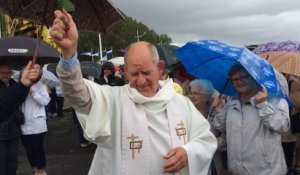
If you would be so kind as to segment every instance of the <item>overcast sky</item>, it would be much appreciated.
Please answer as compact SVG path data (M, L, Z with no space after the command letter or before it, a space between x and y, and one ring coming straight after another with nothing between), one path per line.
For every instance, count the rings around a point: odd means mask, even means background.
M209 39L216 39L238 45L243 45L258 44L272 41L295 40L300 41L300 0L111 0L113 4L127 15L146 25L160 34L166 34L172 38L173 42L184 43L192 40Z

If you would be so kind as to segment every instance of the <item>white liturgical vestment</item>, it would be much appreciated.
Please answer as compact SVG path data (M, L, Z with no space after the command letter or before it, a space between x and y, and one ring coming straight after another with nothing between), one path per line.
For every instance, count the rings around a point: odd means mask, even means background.
M89 114L80 113L78 109L81 106L74 106L81 124L85 133L85 137L97 144L97 147L90 170L88 175L163 175L163 167L166 161L162 157L170 151L170 150L179 146L186 150L188 158L188 162L186 166L174 175L207 175L208 169L217 146L217 142L210 130L210 126L206 119L201 115L188 98L176 93L173 88L173 82L170 80L160 82L160 88L154 97L148 98L143 96L134 89L127 85L120 87L101 86L85 79L85 83L91 98L92 104ZM65 78L62 83L70 81L70 79ZM75 75L71 81L76 81ZM68 87L63 85L63 88ZM67 100L72 102L72 99Z

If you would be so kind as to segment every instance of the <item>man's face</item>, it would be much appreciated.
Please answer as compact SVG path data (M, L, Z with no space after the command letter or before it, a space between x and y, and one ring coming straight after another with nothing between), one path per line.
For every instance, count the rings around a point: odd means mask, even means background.
M12 69L11 71L10 67L6 66L0 66L0 80L6 84L8 84L10 79L12 75Z
M140 44L136 44L132 46L131 47L130 49L127 53L126 59L125 72L126 76L129 81L130 87L134 88L141 94L146 97L150 97L154 96L158 88L159 76L162 73L163 69L163 63L160 62L156 65L153 60L153 56L150 50L147 46Z

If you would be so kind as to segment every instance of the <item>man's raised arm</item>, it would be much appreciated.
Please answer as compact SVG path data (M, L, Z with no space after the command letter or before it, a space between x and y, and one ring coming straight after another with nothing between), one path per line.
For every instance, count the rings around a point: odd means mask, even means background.
M73 20L71 15L64 11L56 10L54 13L55 18L53 22L53 24L51 28L50 34L54 42L61 48L62 52L62 58L65 60L69 60L76 54L77 48L78 32L76 26L76 25Z
M60 61L57 67L57 74L60 80L66 104L72 107L78 111L87 114L89 113L92 104L91 100L90 95L82 77L82 75L79 62L77 58L77 50L78 32L75 24L72 18L72 16L65 11L56 10L54 13L55 18L51 29L50 34L54 42L61 48L61 52Z

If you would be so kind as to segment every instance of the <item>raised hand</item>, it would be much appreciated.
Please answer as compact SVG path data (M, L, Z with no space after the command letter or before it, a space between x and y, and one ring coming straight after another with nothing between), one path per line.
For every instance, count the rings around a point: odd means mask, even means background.
M35 83L41 78L40 65L36 64L32 66L32 61L29 61L27 65L23 71L21 76L21 80L20 80L25 86L29 87Z
M55 43L62 49L62 57L65 59L69 59L73 57L76 53L77 49L78 32L76 26L76 25L73 20L71 15L66 12L65 10L61 11L62 10L56 10L54 13L55 18L53 24L51 28L50 35Z
M219 98L221 97L215 97L217 98L213 98L212 105L213 109L219 109L223 107L224 106L224 102L223 99Z
M261 86L261 90L259 91L258 92L255 96L256 105L257 104L259 104L267 100L268 94L267 90L266 89L262 84Z
M178 147L171 150L171 151L166 154L163 158L166 159L166 162L163 169L163 173L175 173L182 169L187 163L188 162L188 158L187 153L184 148L180 147Z

